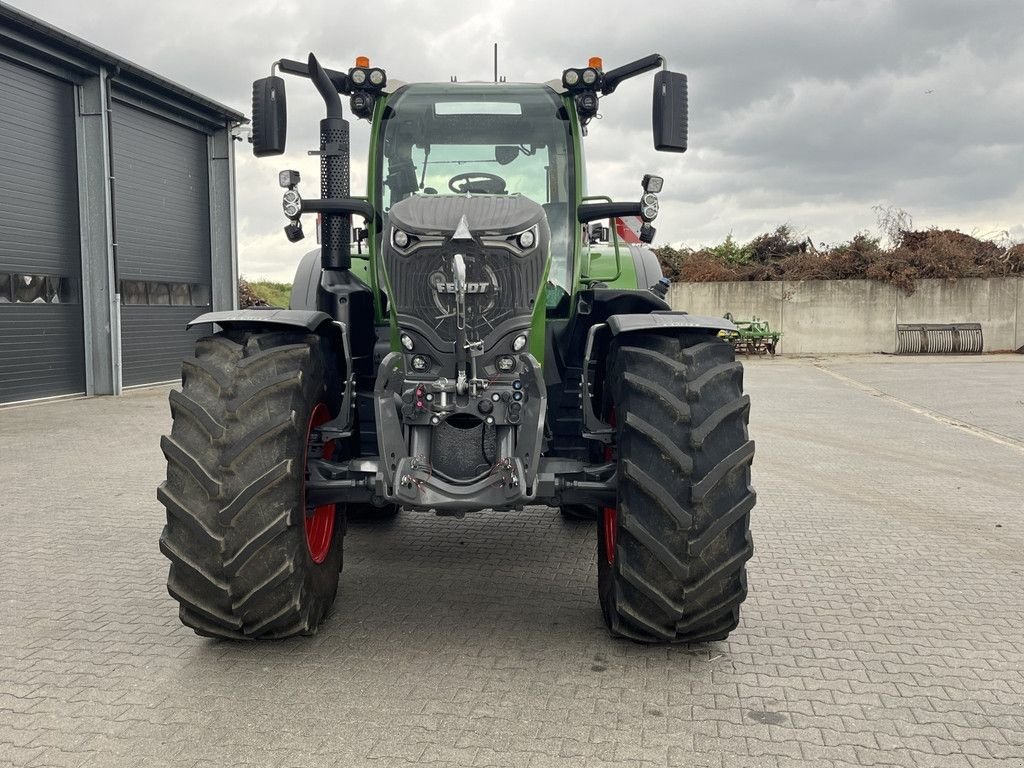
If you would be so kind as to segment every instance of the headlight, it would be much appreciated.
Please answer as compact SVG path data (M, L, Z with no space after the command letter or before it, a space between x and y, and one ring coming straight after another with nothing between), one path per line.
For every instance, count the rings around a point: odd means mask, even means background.
M403 332L400 336L400 341L403 347L408 351L412 351L414 348L414 342L411 336Z
M429 363L426 357L422 355L417 355L412 358L411 363L412 368L416 371L419 372L425 371L428 367Z
M652 193L646 193L641 200L642 208L642 218L647 222L653 221L657 217L659 210L659 202L657 196Z
M301 198L298 192L294 189L290 189L284 193L282 203L283 209L286 217L293 220L297 218L301 212L302 202Z
M393 241L396 246L400 248L404 248L408 246L409 242L409 235L400 229L395 229L393 232Z
M520 352L526 345L527 341L527 337L524 333L515 337L512 343L512 349L516 352Z
M511 372L515 366L515 360L510 356L501 356L496 359L496 366L500 372Z
M535 236L533 230L531 229L520 234L518 238L518 244L523 250L531 248L535 242Z

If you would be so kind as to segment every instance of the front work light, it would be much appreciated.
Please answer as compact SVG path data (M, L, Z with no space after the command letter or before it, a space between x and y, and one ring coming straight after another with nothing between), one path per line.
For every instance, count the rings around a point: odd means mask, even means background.
M563 72L562 80L564 85L571 88L579 83L580 77L579 71L574 69L568 69Z
M592 118L597 114L599 101L598 96L592 90L578 94L575 99L580 119L587 121Z
M282 188L289 189L293 188L300 183L300 173L296 170L283 170L279 172L279 184Z
M374 96L370 93L362 91L357 91L352 96L350 101L353 114L361 118L368 119L372 116L374 107L375 100Z
M645 192L654 193L656 194L661 192L663 188L663 178L655 175L645 174L642 180L642 187Z

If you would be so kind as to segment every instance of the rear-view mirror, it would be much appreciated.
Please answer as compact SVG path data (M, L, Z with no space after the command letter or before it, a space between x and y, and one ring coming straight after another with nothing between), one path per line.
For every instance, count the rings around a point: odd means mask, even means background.
M520 156L520 148L516 146L496 145L495 148L495 159L498 164L503 165L508 165Z
M685 152L687 148L687 125L688 121L687 102L687 79L685 74L666 71L659 71L655 76L653 98L653 137L655 149L659 151L676 152Z
M253 81L252 118L252 129L251 140L253 147L253 154L257 157L280 155L285 152L287 128L287 106L284 80L277 75Z

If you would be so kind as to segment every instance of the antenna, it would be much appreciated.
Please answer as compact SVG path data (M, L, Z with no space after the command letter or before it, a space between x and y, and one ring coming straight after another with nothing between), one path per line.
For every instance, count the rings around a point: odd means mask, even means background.
M496 41L494 44L494 82L497 83L498 81L498 44Z

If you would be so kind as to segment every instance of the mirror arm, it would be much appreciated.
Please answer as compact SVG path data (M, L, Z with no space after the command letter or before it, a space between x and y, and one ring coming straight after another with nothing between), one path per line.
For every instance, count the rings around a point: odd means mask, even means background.
M641 202L613 202L611 203L585 203L578 206L577 213L577 220L581 223L586 223L594 221L625 216L640 216L642 211Z
M638 76L659 67L665 67L667 63L662 55L655 53L616 68L604 73L603 78L602 93L606 95L611 94L621 82L627 79Z
M276 62L280 72L297 76L311 78L310 70L307 64L298 61L287 59L282 59ZM340 72L335 70L324 68L324 71L335 88L339 93L347 95L351 93L351 87L347 73Z

